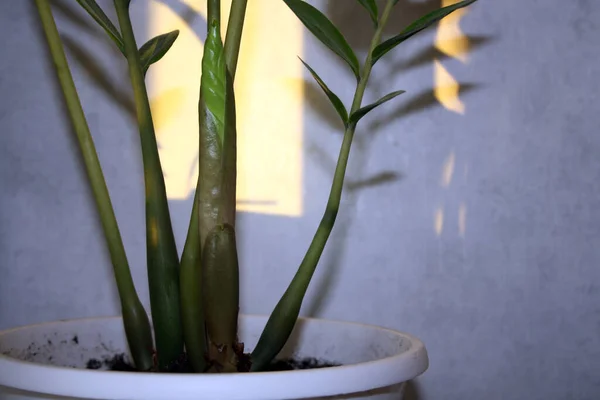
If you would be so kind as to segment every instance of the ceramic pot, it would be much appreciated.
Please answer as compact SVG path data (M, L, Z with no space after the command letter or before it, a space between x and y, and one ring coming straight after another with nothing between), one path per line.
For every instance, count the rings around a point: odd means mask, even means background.
M118 354L129 354L121 318L111 317L59 321L22 327L0 332L0 400L18 400L62 399L197 400L248 400L319 399L401 399L405 382L423 373L428 367L427 353L422 341L408 334L371 325L301 318L297 323L291 338L280 354L280 358L313 358L342 365L338 367L290 371L230 374L168 374L125 372L86 369L91 359L96 366ZM245 343L247 352L253 349L267 320L267 316L240 316L240 340Z

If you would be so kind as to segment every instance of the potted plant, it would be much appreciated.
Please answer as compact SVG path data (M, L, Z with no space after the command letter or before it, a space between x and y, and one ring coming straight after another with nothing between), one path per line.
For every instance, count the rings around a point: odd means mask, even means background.
M186 242L179 258L172 230L164 182L145 82L147 69L165 55L177 39L178 31L161 34L138 48L129 13L130 0L113 0L119 24L115 25L94 0L76 0L103 29L127 60L141 143L145 186L147 263L151 305L150 319L136 293L103 174L48 0L34 0L73 127L76 134L109 249L122 310L121 317L60 321L12 329L0 333L0 399L37 399L52 396L106 399L273 399L390 396L397 399L404 382L425 372L428 362L424 345L411 335L374 326L299 318L300 306L337 217L352 139L359 121L374 108L404 93L396 90L370 105L361 104L374 64L396 46L455 11L477 0L464 0L425 15L389 39L383 40L382 31L399 0L386 0L381 11L374 0L358 0L373 21L374 33L366 60L361 64L341 33L319 10L303 0L283 0L309 31L345 62L357 79L355 94L349 111L309 65L301 60L337 111L345 130L330 194L322 220L294 278L269 316L239 316L239 268L236 243L236 116L234 82L246 10L248 0L233 0L224 42L221 37L220 0L208 0L207 33L203 52L199 102L199 174Z

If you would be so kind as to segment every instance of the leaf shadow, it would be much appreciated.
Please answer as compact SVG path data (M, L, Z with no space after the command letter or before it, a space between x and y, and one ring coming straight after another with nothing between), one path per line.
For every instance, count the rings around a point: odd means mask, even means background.
M369 124L367 130L374 132L376 132L394 121L411 115L420 113L432 108L441 106L435 95L435 89L429 89L411 97L409 101L403 102L400 101L396 102L397 106L386 114L380 117ZM458 89L459 97L461 97L465 94L473 91L483 86L477 83L461 83Z
M87 20L86 16L74 10L78 9L78 6L69 5L63 0L50 0L52 8L58 11L72 23L81 29L92 35L97 36L101 35L101 29L96 25L91 23Z
M63 34L62 38L65 47L73 58L84 70L91 79L92 83L113 101L132 118L136 118L135 104L131 95L128 91L123 90L108 73L106 69L101 67L100 61L80 44L69 36Z
M131 93L122 89L122 85L110 75L108 69L104 67L98 57L89 50L76 39L67 34L61 34L61 38L68 53L79 66L81 66L93 85L107 96L122 109L126 111L127 115L135 120L136 116L135 109L135 104ZM82 14L79 10L78 6L75 2L69 3L63 0L51 0L52 6L54 8L71 23L84 30L88 33L95 39L104 43L111 49L110 58L118 61L123 57L118 50L106 36L104 32L86 15ZM124 67L120 78L127 79L127 71Z
M318 117L332 129L343 129L343 124L339 115L323 93L321 88L313 81L305 79L304 82L304 100L312 112L316 113Z
M424 66L430 65L435 60L442 62L452 58L451 56L444 52L436 48L432 45L424 48L414 55L409 58L390 62L389 70L396 72L406 72ZM493 36L475 35L465 36L469 42L469 53L488 45L491 44L494 40Z

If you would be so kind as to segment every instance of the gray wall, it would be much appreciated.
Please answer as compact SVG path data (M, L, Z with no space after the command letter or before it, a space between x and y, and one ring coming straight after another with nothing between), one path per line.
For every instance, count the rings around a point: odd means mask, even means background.
M448 58L443 63L466 89L460 94L467 111L462 117L433 102L433 31L407 43L393 58L378 65L370 100L393 88L409 91L401 99L376 111L362 124L352 156L348 180L355 183L377 177L378 185L351 185L345 196L334 237L328 245L303 313L383 325L411 332L425 341L432 361L429 371L416 381L413 390L421 400L503 399L600 399L600 247L596 242L600 228L600 146L598 105L600 88L600 2L589 0L483 0L473 6L460 26L472 37L473 49L467 65ZM0 328L61 318L116 314L118 310L108 261L90 195L80 169L54 82L28 1L0 1L1 54L0 69L0 121L3 139L0 148ZM239 216L243 282L243 312L268 313L299 262L323 210L339 140L338 129L328 123L329 109L318 99L315 107L307 106L305 120L304 213L299 219L244 213ZM130 120L76 67L75 72L92 129L97 132L97 143L140 292L147 299L144 266L143 205L137 137ZM348 0L330 1L331 13L355 46L363 48L368 22ZM340 63L307 36L305 56L335 88L349 88L350 77L341 72ZM190 207L190 200L171 202L178 243L182 243ZM77 41L96 50L108 66L114 56L108 45L88 34L77 34ZM393 17L396 27L440 2L408 2L411 7ZM448 187L440 186L442 170L453 152L455 176ZM440 208L445 216L441 235L436 235L434 214ZM77 27L61 18L61 30L72 36ZM137 26L144 31L142 14Z

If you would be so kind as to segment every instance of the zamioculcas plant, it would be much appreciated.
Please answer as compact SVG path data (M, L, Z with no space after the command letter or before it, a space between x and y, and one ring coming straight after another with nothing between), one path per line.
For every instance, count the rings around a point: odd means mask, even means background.
M71 121L75 131L98 210L114 270L128 342L136 368L141 371L169 371L184 361L196 372L260 371L268 367L287 341L298 317L305 294L336 220L353 136L360 120L371 110L403 93L395 90L372 104L363 105L362 100L373 68L379 60L401 43L455 11L477 0L465 0L429 13L403 29L395 36L383 40L382 33L398 0L387 0L381 12L374 0L357 0L370 16L374 25L374 34L365 60L361 63L338 29L317 9L304 0L270 0L284 2L316 38L343 60L356 79L356 90L349 110L308 64L301 60L336 110L344 126L344 134L328 201L321 221L295 276L275 307L256 346L250 354L245 354L237 334L239 299L239 263L236 244L236 117L234 82L247 4L247 0L232 0L225 40L221 38L220 0L207 0L207 31L204 48L198 106L199 128L199 173L187 237L181 257L178 256L171 224L163 176L145 81L147 69L165 55L177 39L178 31L158 35L139 47L135 37L129 12L130 0L113 0L118 22L114 24L94 0L76 0L79 4L103 29L126 59L133 93L141 146L145 188L147 263L153 335L148 316L137 295L102 171L48 0L35 1Z

